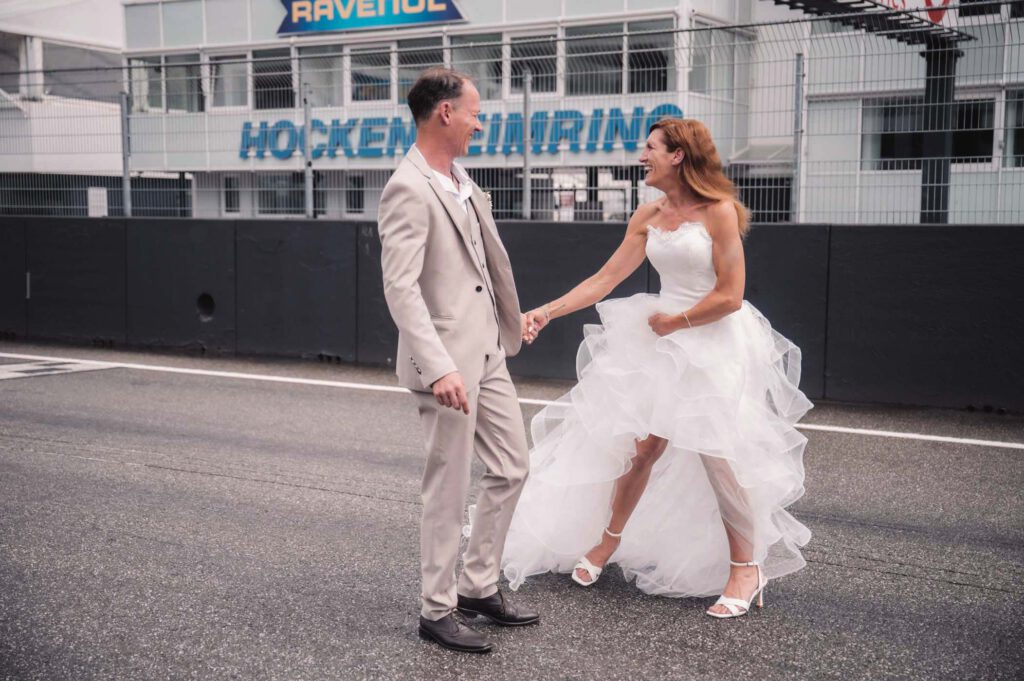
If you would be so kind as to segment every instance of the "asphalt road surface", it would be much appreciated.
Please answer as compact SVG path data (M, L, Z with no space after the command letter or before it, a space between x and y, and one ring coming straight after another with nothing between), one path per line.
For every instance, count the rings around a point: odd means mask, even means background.
M1024 416L821 404L807 416L806 494L792 509L812 530L807 569L768 585L765 608L738 620L716 621L701 614L713 599L669 599L643 595L611 568L596 586L582 590L562 574L532 578L514 597L543 615L542 625L512 631L484 625L498 649L489 657L450 653L417 638L419 479L424 456L413 399L396 389L389 371L304 362L200 358L45 345L0 343L0 679L581 679L1020 679L1024 653ZM566 382L518 381L525 419L567 388ZM913 434L897 438L864 430Z

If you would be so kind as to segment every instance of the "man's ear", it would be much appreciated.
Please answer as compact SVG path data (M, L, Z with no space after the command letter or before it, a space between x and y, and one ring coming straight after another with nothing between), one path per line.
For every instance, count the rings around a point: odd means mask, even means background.
M441 102L438 106L438 111L439 117L443 125L447 125L450 124L452 113L452 106L451 102L446 100Z

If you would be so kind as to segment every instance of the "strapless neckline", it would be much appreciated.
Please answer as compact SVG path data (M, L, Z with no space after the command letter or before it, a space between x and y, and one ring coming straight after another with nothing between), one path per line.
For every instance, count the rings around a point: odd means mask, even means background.
M705 224L699 221L684 221L674 228L672 229L664 229L654 225L648 224L647 227L648 231L653 231L664 237L668 237L678 232L687 230L687 228L694 227L701 227L707 234L707 229Z

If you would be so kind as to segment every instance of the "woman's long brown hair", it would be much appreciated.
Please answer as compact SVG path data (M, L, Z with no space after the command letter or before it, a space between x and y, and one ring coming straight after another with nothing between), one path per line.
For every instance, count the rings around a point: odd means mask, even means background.
M649 132L661 129L669 152L682 149L684 157L678 169L680 180L699 196L713 200L730 200L736 209L740 234L744 236L749 230L750 219L748 210L738 198L735 186L723 173L721 161L709 131L702 122L692 119L665 118L651 125Z

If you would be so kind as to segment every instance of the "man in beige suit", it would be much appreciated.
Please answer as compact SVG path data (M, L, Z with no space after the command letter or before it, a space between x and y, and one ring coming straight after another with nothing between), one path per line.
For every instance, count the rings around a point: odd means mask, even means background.
M399 332L397 371L400 384L414 392L426 437L426 463L422 486L421 560L422 580L420 635L446 647L467 652L489 652L493 646L463 618L484 615L497 624L513 626L537 623L539 616L512 605L497 586L501 556L512 515L528 472L527 443L517 396L504 359L519 352L523 338L531 339L521 313L508 257L500 240L486 197L454 160L466 154L472 135L479 130L480 97L469 76L437 67L422 74L406 97L417 125L416 142L389 180L381 196L379 218L385 298ZM479 488L475 517L461 576L456 580L456 568L474 451L487 467Z

